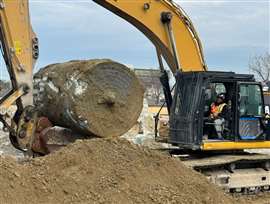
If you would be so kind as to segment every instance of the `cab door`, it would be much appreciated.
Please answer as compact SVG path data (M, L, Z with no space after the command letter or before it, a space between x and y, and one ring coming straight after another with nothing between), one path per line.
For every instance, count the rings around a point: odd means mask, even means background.
M249 82L250 83L239 83L238 86L239 90L238 101L238 118L239 116L238 124L238 128L239 136L240 140L264 140L266 135L265 134L265 130L263 124L264 117L265 113L264 106L263 94L261 85L257 83L253 83Z
M198 74L193 73L191 74L184 74L178 73L176 80L177 80L177 85L175 91L170 117L170 125L169 142L172 144L176 144L180 145L194 149L199 148L198 146L201 140L202 134L202 122L203 112L199 109L201 109L202 97L202 90L203 78Z

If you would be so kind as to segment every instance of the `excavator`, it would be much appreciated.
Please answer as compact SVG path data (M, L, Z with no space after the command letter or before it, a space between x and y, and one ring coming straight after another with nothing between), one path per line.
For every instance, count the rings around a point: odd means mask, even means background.
M270 148L270 140L269 123L265 116L263 93L261 84L256 81L253 75L208 71L204 56L201 42L191 20L181 7L171 0L140 0L136 1L120 0L92 0L96 3L127 21L144 34L155 46L161 74L160 78L164 91L169 118L169 133L167 142L178 149L173 155L181 158L186 165L206 175L212 182L217 184L227 191L238 192L256 192L260 190L269 190L270 182L270 156L246 152L247 148L257 150ZM2 54L11 80L12 90L0 99L0 120L10 135L10 140L14 147L25 152L33 152L37 147L33 148L36 135L41 133L46 127L47 120L40 116L33 102L33 70L35 63L39 56L39 48L38 39L32 28L29 13L29 0L0 0L0 38ZM224 125L223 140L212 135L205 138L205 129L210 125L207 119L206 113L211 102L221 92L225 94L230 114ZM164 60L174 75L176 84L172 95L172 88L169 84L168 74L164 67ZM14 103L18 108L10 123L5 117Z

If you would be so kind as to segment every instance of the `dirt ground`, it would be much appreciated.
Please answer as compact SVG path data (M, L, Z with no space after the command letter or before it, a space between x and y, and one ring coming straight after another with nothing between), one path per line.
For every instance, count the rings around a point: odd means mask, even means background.
M208 183L203 176L183 166L179 160L171 158L167 154L151 150L147 147L143 147L142 144L138 146L123 139L119 140L108 140L97 139L85 141L79 141L55 153L45 157L32 159L31 161L18 164L15 159L21 160L23 156L21 152L15 150L10 144L8 138L8 134L0 131L0 203L208 203L241 203L270 204L270 193L256 195L236 197L232 197L224 195L223 191Z
M236 196L238 197L234 196L234 200L237 201L245 203L256 204L270 204L270 193L259 193L261 194L253 195Z
M134 145L123 139L119 140L105 139L95 139L86 141L78 141L68 147L48 156L40 158L36 158L28 162L21 164L16 163L12 158L4 157L0 157L0 203L184 203L236 203L232 198L226 195L219 189L212 185L201 175L183 166L179 160L171 158L167 154Z
M253 196L246 198L250 201L252 202L250 203L257 204L270 204L270 193L264 193L266 194L255 195L257 196Z

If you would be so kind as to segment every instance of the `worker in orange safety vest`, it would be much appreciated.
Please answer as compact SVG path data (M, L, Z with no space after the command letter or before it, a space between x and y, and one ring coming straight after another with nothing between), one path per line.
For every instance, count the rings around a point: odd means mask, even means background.
M225 121L226 116L228 111L227 105L225 102L225 94L223 93L220 94L219 93L215 102L211 104L210 114L210 118L214 121L215 127L217 134L217 135L219 139L223 139L222 134L224 129Z

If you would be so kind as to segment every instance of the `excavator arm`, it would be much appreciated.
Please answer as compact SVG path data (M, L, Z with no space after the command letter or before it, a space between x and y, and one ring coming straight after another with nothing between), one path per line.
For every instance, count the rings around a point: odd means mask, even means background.
M33 106L33 68L39 54L38 44L38 40L31 26L29 12L29 4L28 0L10 1L12 0L0 0L0 34L1 50L10 78L12 87L11 91L1 98L0 103L0 119L3 123L10 133L10 137L13 145L19 149L23 149L22 148L18 141L18 134L22 138L29 138L33 131L34 124L34 120L32 120L33 112L34 107ZM10 108L15 102L17 106L17 111L13 119L13 123L11 124L6 122L5 118ZM21 120L21 115L25 116L25 120Z

